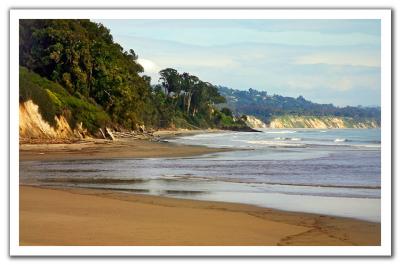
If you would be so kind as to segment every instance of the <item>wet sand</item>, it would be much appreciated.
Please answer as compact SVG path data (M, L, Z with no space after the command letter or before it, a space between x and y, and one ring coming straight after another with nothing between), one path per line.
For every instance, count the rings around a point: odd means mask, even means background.
M380 224L351 219L273 210L249 205L177 199L100 190L74 189L52 189L24 186L20 186L20 245L61 246L90 246L108 245L112 246L163 245L189 246L194 245L241 245L245 246L300 245L324 246L329 245L341 246L346 245L380 245Z
M68 160L91 159L107 159L142 158L171 157L183 157L201 155L216 152L228 151L232 149L222 148L211 148L200 146L194 146L182 145L165 142L153 142L146 140L121 140L113 141L94 139L71 143L55 143L49 144L45 143L31 144L20 144L19 153L20 160Z

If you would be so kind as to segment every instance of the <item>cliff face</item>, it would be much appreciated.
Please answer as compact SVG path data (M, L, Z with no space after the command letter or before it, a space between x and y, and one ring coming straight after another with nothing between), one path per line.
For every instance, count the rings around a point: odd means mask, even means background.
M245 121L248 126L252 128L266 128L268 127L264 122L259 119L255 117L250 115L246 115L246 119Z
M78 129L72 130L67 121L63 116L59 117L55 117L56 122L56 126L53 127L43 119L40 113L37 105L30 100L19 104L19 137L27 139L59 139L82 138L84 131L80 125Z
M352 118L346 117L332 117L328 116L324 117L304 116L282 116L273 118L270 123L270 128L322 128L320 129L327 128L380 128L379 124L375 120L371 119L357 120Z

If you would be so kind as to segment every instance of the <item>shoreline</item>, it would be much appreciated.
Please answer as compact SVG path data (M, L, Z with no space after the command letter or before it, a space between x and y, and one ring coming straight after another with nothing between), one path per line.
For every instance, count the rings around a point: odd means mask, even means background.
M200 201L104 190L73 188L37 187L20 185L20 245L128 245L183 245L187 246L202 245L263 245L267 246L278 245L319 245L323 246L334 245L380 245L380 223L376 223L347 218L297 212L289 212L244 204L207 201Z
M79 194L80 191L84 191L86 192L91 191L94 193L105 193L128 194L134 196L153 198L177 200L190 201L197 203L197 202L221 204L225 204L240 205L248 207L253 207L267 210L294 214L316 216L322 216L332 218L346 219L380 225L382 221L377 221L371 220L348 216L344 216L332 214L294 210L289 210L281 208L276 207L264 206L250 203L242 202L229 201L206 199L200 199L177 197L153 194L143 193L143 189L126 189L103 187L88 187L55 185L27 183L23 183L18 185L21 187L29 187L41 189L58 190L70 191L70 192ZM364 199L371 199L375 200L375 198L361 198ZM352 199L360 199L358 198L349 198ZM342 197L335 197L340 199ZM303 196L302 194L297 196Z
M77 160L87 159L89 160L98 159L122 159L176 157L187 157L235 150L231 148L214 148L202 146L175 144L164 140L186 135L192 135L204 133L224 132L220 130L180 130L178 131L160 131L154 134L162 140L160 141L152 141L148 139L119 138L115 140L93 139L89 139L71 142L65 142L49 143L44 140L38 140L37 143L19 143L19 159L22 161L31 161L29 160L44 161Z

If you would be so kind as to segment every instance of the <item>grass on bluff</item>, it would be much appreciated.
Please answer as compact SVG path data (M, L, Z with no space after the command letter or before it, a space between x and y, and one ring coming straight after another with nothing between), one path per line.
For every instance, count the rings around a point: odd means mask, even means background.
M19 76L19 90L20 102L31 100L39 107L39 111L45 121L55 128L56 124L55 116L65 115L72 129L75 128L78 123L82 122L83 126L88 129L91 133L95 133L100 127L104 127L111 120L107 114L101 107L89 102L84 98L79 95L71 95L60 85L40 76L24 67L20 67Z

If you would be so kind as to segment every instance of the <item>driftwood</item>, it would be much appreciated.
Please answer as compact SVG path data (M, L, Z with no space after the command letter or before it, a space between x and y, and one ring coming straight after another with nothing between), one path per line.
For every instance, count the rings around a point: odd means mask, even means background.
M101 128L99 130L101 134L104 139L108 139L107 138L105 134Z
M145 140L156 141L160 141L160 137L156 136L154 136L153 132L145 131L144 132L138 131L132 131L116 132L117 131L113 132L114 137L118 139L124 139L122 138L137 140Z
M115 138L111 130L107 127L105 129L107 135L108 135L111 140L115 140Z

